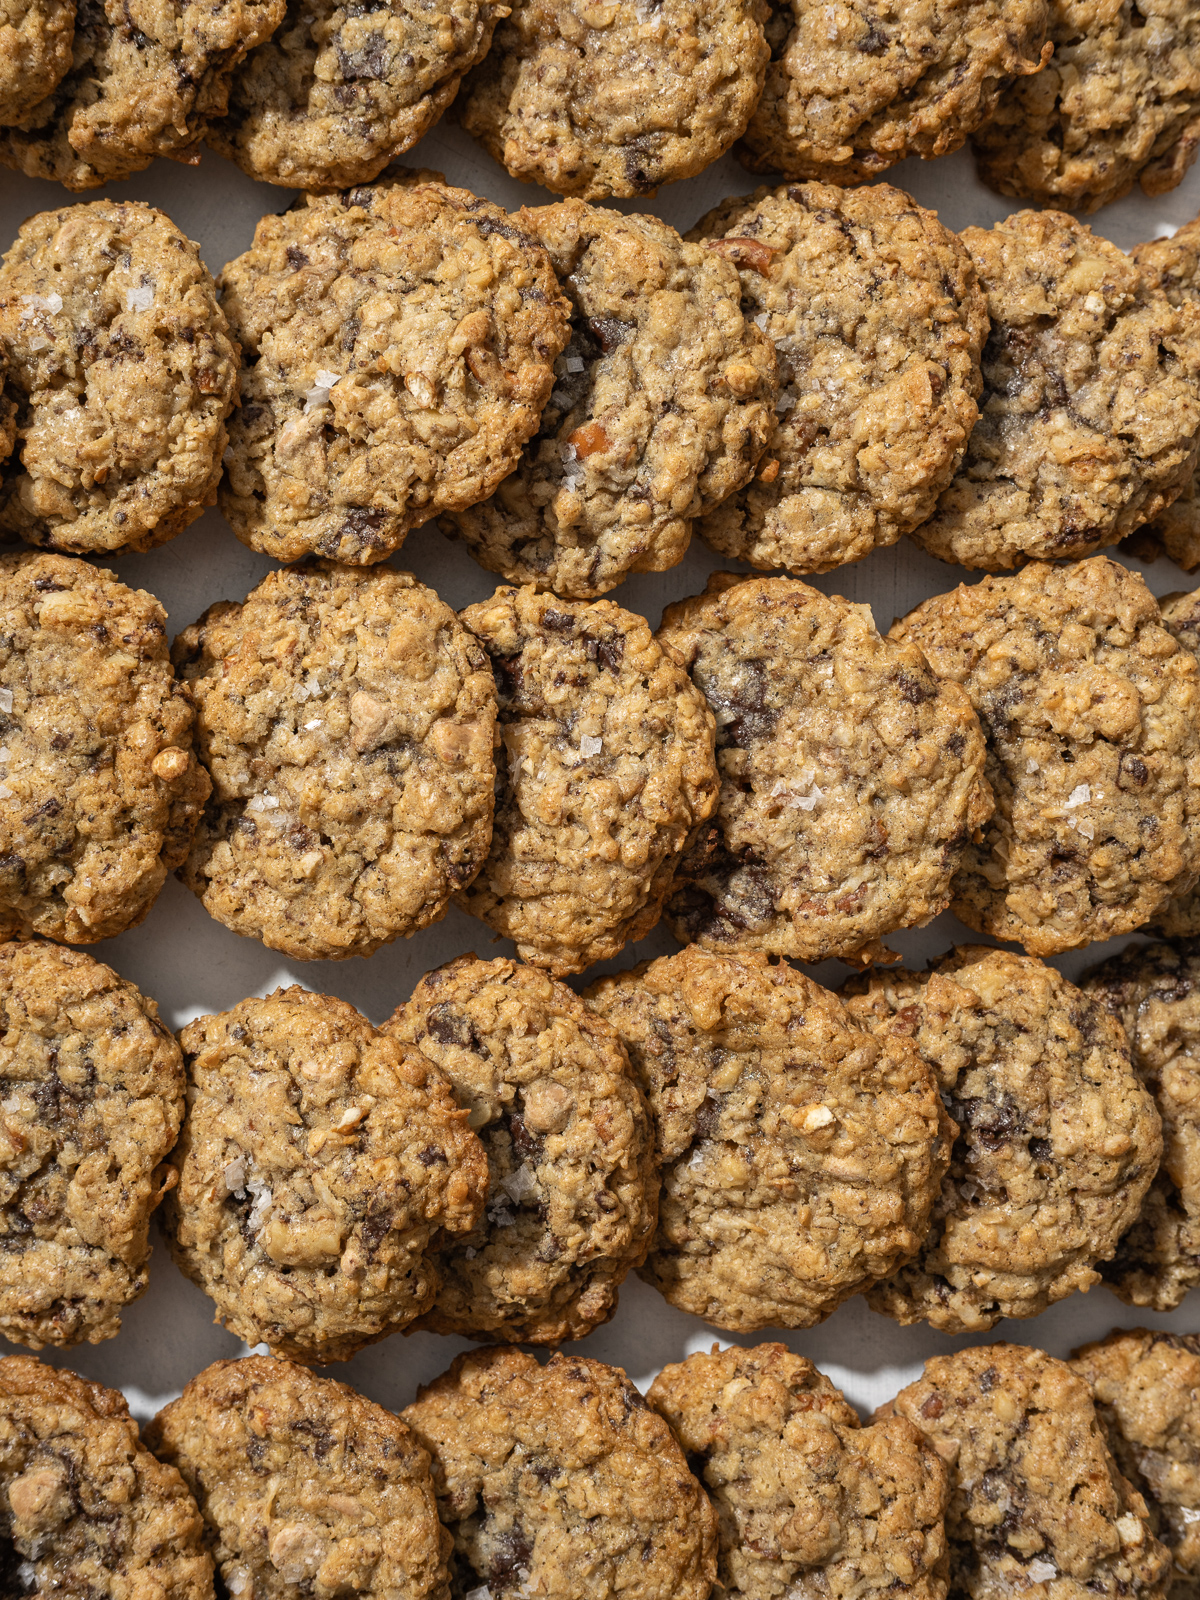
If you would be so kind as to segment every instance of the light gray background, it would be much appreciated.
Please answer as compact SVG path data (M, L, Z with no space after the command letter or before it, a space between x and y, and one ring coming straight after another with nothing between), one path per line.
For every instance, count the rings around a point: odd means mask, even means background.
M380 1023L407 996L423 972L468 950L486 957L513 951L484 926L453 908L441 923L364 961L294 963L222 927L173 879L139 929L88 949L157 1000L170 1027L289 983L340 996ZM1172 1315L1138 1314L1098 1287L1026 1322L1005 1322L984 1338L950 1339L923 1326L901 1329L854 1298L820 1327L806 1332L745 1336L743 1344L777 1336L822 1367L865 1413L913 1378L928 1355L997 1338L1041 1346L1058 1356L1120 1324L1200 1331L1200 1290ZM213 1323L208 1299L179 1274L160 1239L155 1246L148 1293L126 1312L120 1336L100 1345L44 1354L44 1358L125 1390L137 1417L147 1418L208 1362L244 1353L244 1346ZM73 197L54 185L0 172L0 249L7 249L25 217L39 210L106 195L143 200L161 208L199 244L213 274L250 244L259 216L287 208L293 193L253 181L210 151L196 169L161 161L135 179L89 196ZM218 513L212 510L180 538L154 551L111 563L125 582L153 591L167 608L172 635L219 599L240 599L274 564L242 547ZM664 1364L729 1337L670 1307L650 1288L630 1276L614 1320L574 1348L624 1368L643 1389ZM930 558L906 540L855 565L813 580L820 589L871 605L881 630L921 600L971 576ZM395 1335L328 1371L391 1408L403 1406L467 1344L458 1338ZM888 176L953 227L991 224L1018 207L980 186L967 153L934 162L907 161ZM461 129L438 126L405 157L512 209L556 198L510 179ZM488 596L498 581L431 526L412 535L392 564L408 568L457 609ZM1138 191L1090 219L1092 226L1122 247L1170 232L1200 211L1200 167L1173 194L1151 201ZM665 188L654 200L614 203L621 211L651 210L683 231L726 195L750 192L756 181L728 157L697 178ZM657 625L664 604L699 591L721 562L697 539L683 563L667 573L633 577L611 596ZM927 927L888 939L910 964L921 964L971 934L946 914ZM605 966L591 969L583 981L677 948L662 929ZM1166 560L1149 567L1128 559L1158 594L1195 586ZM1122 939L1056 961L1070 977L1123 946ZM847 969L832 961L813 973L835 983Z

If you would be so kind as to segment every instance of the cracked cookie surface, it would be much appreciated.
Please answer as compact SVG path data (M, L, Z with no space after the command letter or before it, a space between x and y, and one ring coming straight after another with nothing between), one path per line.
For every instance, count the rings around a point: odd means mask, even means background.
M16 404L17 451L0 476L0 528L33 544L78 554L113 554L147 550L176 536L214 503L237 381L238 351L198 248L161 212L138 202L96 201L38 214L26 221L0 267L0 336L9 354L7 393Z
M454 1538L452 1593L459 1600L485 1584L494 1600L514 1600L521 1594L551 1594L563 1600L602 1600L621 1592L649 1600L706 1600L716 1569L716 1516L669 1428L619 1369L579 1356L554 1355L544 1367L522 1350L506 1349L463 1354L401 1414L431 1454L439 1514Z
M905 1324L923 1320L948 1333L987 1330L1003 1317L1028 1317L1097 1282L1140 1207L1160 1160L1162 1142L1155 1104L1135 1072L1123 1032L1105 1008L1039 960L979 945L955 949L927 972L879 971L841 991L852 1016L865 1028L908 1039L936 1072L946 1110L955 1125L950 1163L918 1256L867 1294L872 1308Z
M192 749L194 714L173 674L167 652L165 611L152 595L120 584L112 574L75 558L33 552L0 556L0 929L5 938L36 933L71 943L90 943L121 933L144 919L169 873L185 859L209 785Z
M0 128L19 123L56 86L71 65L76 11L75 0L4 0L0 7Z
M704 594L666 607L658 637L677 651L715 713L721 790L714 821L681 862L664 916L677 938L717 949L758 949L806 961L869 956L886 933L927 922L949 904L951 879L972 833L988 818L992 802L983 774L984 744L977 720L960 688L939 682L918 650L880 637L867 609L790 579L742 579L714 573Z
M620 1283L649 1249L657 1215L659 1177L651 1118L614 1031L569 990L546 974L505 958L486 963L468 954L427 974L382 1030L421 1051L449 1080L488 1156L488 1193L485 1214L440 1254L441 1288L421 1327L490 1341L548 1343L583 1337L615 1313Z
M270 573L242 604L219 602L175 640L174 659L197 713L197 745L214 785L181 876L217 921L299 959L362 957L441 918L455 889L471 880L488 854L494 793L493 733L497 698L486 654L448 607L407 573L319 564Z
M983 353L980 413L960 468L929 519L911 532L917 543L940 559L989 570L1012 568L1027 559L1077 558L1123 538L1168 505L1192 479L1200 424L1200 306L1171 302L1123 251L1064 213L1022 211L989 229L967 228L962 235L986 297L991 329Z
M554 366L555 383L533 439L493 497L446 520L481 564L514 582L533 583L565 596L584 598L605 593L634 571L662 571L680 562L688 547L694 521L750 479L770 433L777 390L774 353L766 336L742 313L736 269L652 215L629 216L574 200L520 212L514 220L547 248L570 307L570 339Z
M147 1440L158 1455L178 1470L197 1499L224 1593L261 1600L292 1600L300 1592L321 1600L352 1593L367 1600L449 1600L447 1561L451 1541L439 1526L428 1455L400 1419L343 1384L284 1361L252 1355L242 1360L216 1362L190 1381L180 1398L163 1409L147 1428Z
M978 842L969 842L954 881L953 910L968 926L1046 956L1130 931L1152 920L1172 896L1190 890L1200 863L1196 819L1200 798L1197 663L1164 629L1157 604L1140 576L1103 556L1058 567L1040 563L929 599L895 624L891 635L919 647L938 676L964 686L978 714L987 740L987 774L997 805Z
M764 955L718 956L694 947L597 982L584 994L589 1004L617 1030L652 1109L663 1175L658 1231L641 1275L676 1306L729 1330L814 1326L848 1297L887 1276L918 1251L946 1167L950 1143L933 1073L906 1039L877 1038L859 1025L839 998L784 963L774 965Z
M346 1359L361 1347L409 1323L434 1301L440 1275L431 1249L440 1229L455 1235L475 1225L488 1183L486 1158L444 1076L421 1054L376 1031L351 1005L294 987L188 1024L180 1036L190 1082L189 1109L171 1161L180 1174L164 1214L175 1262L214 1300L218 1320L250 1346L265 1341L273 1351L309 1363Z
M828 184L796 184L725 201L701 219L690 235L737 266L745 305L775 347L781 391L774 426L755 478L700 520L699 531L715 550L758 567L817 573L861 558L924 521L956 471L977 417L980 348L987 332L986 308L968 252L935 215L887 184L847 193Z
M727 151L744 130L761 90L769 52L762 27L768 10L765 0L657 0L651 5L628 6L601 0L511 0L512 15L498 26L491 54L466 83L461 122L514 177L586 199L651 195L661 184L696 175Z
M654 639L644 618L606 601L580 604L524 589L501 589L490 599L464 610L461 619L488 651L497 688L500 737L496 807L490 856L472 885L458 893L457 902L501 935L515 939L520 957L562 976L617 954L625 944L642 938L657 923L683 849L715 807L718 788L711 712L677 660Z
M221 276L225 310L243 349L240 406L231 423L227 476L220 493L221 508L241 541L283 562L315 554L355 564L376 563L401 545L408 531L441 514L483 501L516 466L553 388L553 362L568 338L565 304L543 247L500 208L467 192L414 176L322 196L309 195L297 209L260 220L251 249L226 266Z
M951 1493L947 1516L951 1592L976 1600L1020 1590L1035 1600L1087 1600L1093 1596L1164 1598L1169 1577L1170 1555L1154 1536L1144 1499L1121 1474L1106 1445L1089 1387L1068 1365L1032 1348L1000 1343L928 1359L921 1377L875 1415L900 1414L920 1428L951 1467Z

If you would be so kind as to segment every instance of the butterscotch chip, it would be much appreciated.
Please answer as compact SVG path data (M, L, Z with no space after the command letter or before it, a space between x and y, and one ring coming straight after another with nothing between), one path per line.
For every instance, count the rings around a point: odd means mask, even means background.
M1192 888L1200 862L1197 811L1200 801L1197 663L1164 629L1156 602L1139 576L1104 556L1058 567L1033 563L1013 576L991 577L926 601L893 627L892 637L921 648L937 676L965 687L987 738L987 775L998 803L979 840L967 843L954 883L954 911L966 925L1044 956L1130 931L1154 919L1170 898Z
M164 214L142 203L99 201L40 213L26 221L0 267L0 338L9 353L8 393L16 403L17 451L0 478L0 528L33 544L78 554L144 551L175 537L214 502L237 380L238 352L199 250Z
M769 51L763 34L766 0L661 0L641 8L608 0L511 0L512 16L498 27L490 55L468 80L461 120L512 176L585 199L652 195L661 184L696 175L727 151L744 130L762 88Z
M950 1545L950 1591L978 1600L1017 1589L1037 1600L1088 1600L1095 1596L1164 1598L1170 1576L1170 1555L1154 1534L1144 1499L1122 1475L1106 1445L1088 1384L1067 1365L1036 1349L1000 1343L929 1359L921 1378L901 1391L881 1412L906 1417L923 1431L950 1466L951 1494L945 1525Z
M934 1073L906 1040L868 1033L835 996L784 963L774 965L764 955L718 956L694 947L598 982L585 993L589 1004L617 1030L650 1103L664 1172L658 1232L641 1274L673 1304L727 1330L814 1326L848 1297L890 1274L918 1251L950 1154Z
M218 603L175 640L174 658L197 714L197 744L214 786L181 877L223 924L299 959L362 957L441 918L455 889L471 881L488 853L494 792L493 733L497 697L485 653L448 607L407 573L319 564L270 573L242 604Z
M923 1320L948 1333L987 1330L1003 1317L1028 1317L1099 1280L1141 1205L1162 1156L1162 1137L1154 1102L1134 1070L1124 1032L1102 1006L1037 959L979 946L963 946L923 973L895 970L850 982L842 992L851 1015L873 1031L909 1039L934 1070L953 1126L951 1159L921 1249L914 1259L868 1293L871 1307L906 1324Z
M948 1566L943 1517L948 1491L948 1474L936 1451L906 1418L892 1417L864 1428L847 1400L810 1362L777 1343L748 1349L713 1350L664 1367L648 1391L648 1403L670 1423L714 1503L719 1519L718 1577L713 1593L721 1597L772 1600L796 1586L815 1586L835 1600L883 1593L943 1600Z
M555 1344L582 1337L615 1314L619 1285L650 1247L657 1215L659 1180L652 1123L619 1039L572 991L540 971L506 959L484 962L468 954L427 974L382 1030L423 1053L449 1080L487 1154L487 1207L474 1225L440 1253L442 1281L434 1306L422 1319L421 1327L488 1340Z
M74 0L5 0L0 7L0 126L10 126L21 121L56 86L71 65L76 9Z
M522 958L562 976L616 954L656 925L683 850L716 805L718 788L711 712L675 657L653 637L644 618L608 602L576 603L524 589L499 589L491 599L464 610L461 619L488 651L497 687L501 748L498 754L497 803L490 854L475 882L457 894L458 904L515 942Z
M72 557L32 552L0 557L0 930L5 938L34 933L73 943L90 943L121 933L144 919L169 873L185 859L209 783L192 750L193 712L174 676L167 653L164 609L151 594L126 588L109 572ZM160 758L169 752L171 765L164 775Z
M233 418L221 506L238 537L250 547L287 562L312 553L356 564L377 562L399 547L411 528L484 499L513 471L551 393L554 360L567 340L566 308L542 245L499 207L444 184L400 179L323 196L309 195L298 209L261 219L251 249L226 266L221 277L225 310L244 351L239 409Z
M651 1410L623 1372L593 1359L555 1354L544 1367L526 1352L506 1349L463 1354L401 1414L432 1455L439 1516L454 1537L455 1593L470 1593L483 1584L495 1600L514 1600L521 1594L574 1595L587 1600L628 1592L650 1600L706 1600L716 1573L716 1515L667 1424Z
M849 0L832 13L802 0L772 0L767 32L771 53L764 92L736 154L752 170L846 185L867 182L907 156L937 157L957 149L971 132L992 117L1001 94L1014 79L1037 73L1050 52L1046 46L1047 0L906 0L901 4L882 4L877 0Z
M189 1383L180 1398L163 1409L146 1430L151 1449L180 1472L198 1502L223 1589L237 1600L291 1600L299 1592L321 1597L351 1594L370 1600L450 1600L447 1564L451 1541L438 1522L428 1454L400 1419L347 1386L281 1360L253 1356L211 1365Z

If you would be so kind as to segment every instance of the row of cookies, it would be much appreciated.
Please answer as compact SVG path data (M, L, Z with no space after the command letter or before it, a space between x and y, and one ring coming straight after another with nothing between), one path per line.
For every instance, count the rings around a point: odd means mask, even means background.
M1036 1349L1000 1343L936 1358L865 1426L842 1394L808 1360L775 1343L694 1354L660 1372L644 1399L622 1371L595 1360L557 1355L545 1365L513 1349L462 1355L399 1415L291 1362L257 1356L210 1365L149 1423L142 1441L121 1395L23 1356L0 1361L0 1500L13 1577L34 1589L114 1595L145 1592L201 1600L217 1591L245 1600L354 1593L371 1600L560 1596L588 1600L632 1592L645 1600L705 1600L708 1595L764 1600L795 1592L934 1600L1017 1591L1046 1599L1192 1600L1200 1583L1200 1339L1120 1329L1061 1362Z
M129 14L109 0L19 0L0 35L0 160L17 170L84 190L130 175L159 155L195 162L203 139L261 181L312 190L368 182L425 134L462 90L455 114L512 176L586 199L653 194L659 185L697 174L732 147L752 170L851 185L876 177L907 155L943 156L973 135L981 176L1001 193L1093 209L1140 184L1152 196L1178 185L1195 154L1200 106L1200 28L1184 0L1158 4L1150 31L1131 0L1093 12L1065 0L852 2L829 14L797 0L663 0L648 9L537 0L394 0L381 15L331 0L261 0L211 11L192 0L177 0L160 14Z
M955 1332L988 1330L1004 1317L1028 1317L1102 1280L1128 1303L1170 1310L1200 1281L1200 1025L1192 993L1200 968L1196 946L1138 946L1076 987L1036 959L981 946L957 949L926 973L890 972L828 992L785 963L687 950L599 981L580 997L536 967L466 955L430 972L378 1030L346 1002L293 987L190 1022L174 1043L149 999L85 954L30 940L0 946L0 988L5 1002L0 1332L35 1348L113 1337L123 1308L146 1289L150 1218L160 1201L173 1256L239 1338L305 1362L334 1361L398 1330L417 1328L493 1341L553 1344L582 1337L614 1315L621 1281L634 1269L672 1304L729 1331L814 1326L855 1293L882 1314Z

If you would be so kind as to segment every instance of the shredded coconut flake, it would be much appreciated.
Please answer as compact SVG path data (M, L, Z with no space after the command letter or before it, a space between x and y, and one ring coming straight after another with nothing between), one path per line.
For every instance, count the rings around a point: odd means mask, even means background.
M600 754L604 745L600 738L584 734L580 739L579 746L580 754L584 757L589 757Z
M125 298L126 302L125 308L127 312L136 311L142 312L146 311L153 305L155 297L153 285L142 285L127 290Z
M1027 1571L1031 1580L1038 1583L1051 1581L1058 1576L1058 1570L1054 1563L1038 1558L1030 1562Z
M1077 786L1071 793L1064 805L1064 809L1073 809L1089 802L1092 798L1090 786L1086 783Z
M319 728L324 724L321 718L311 720L303 725L305 731L312 731Z

